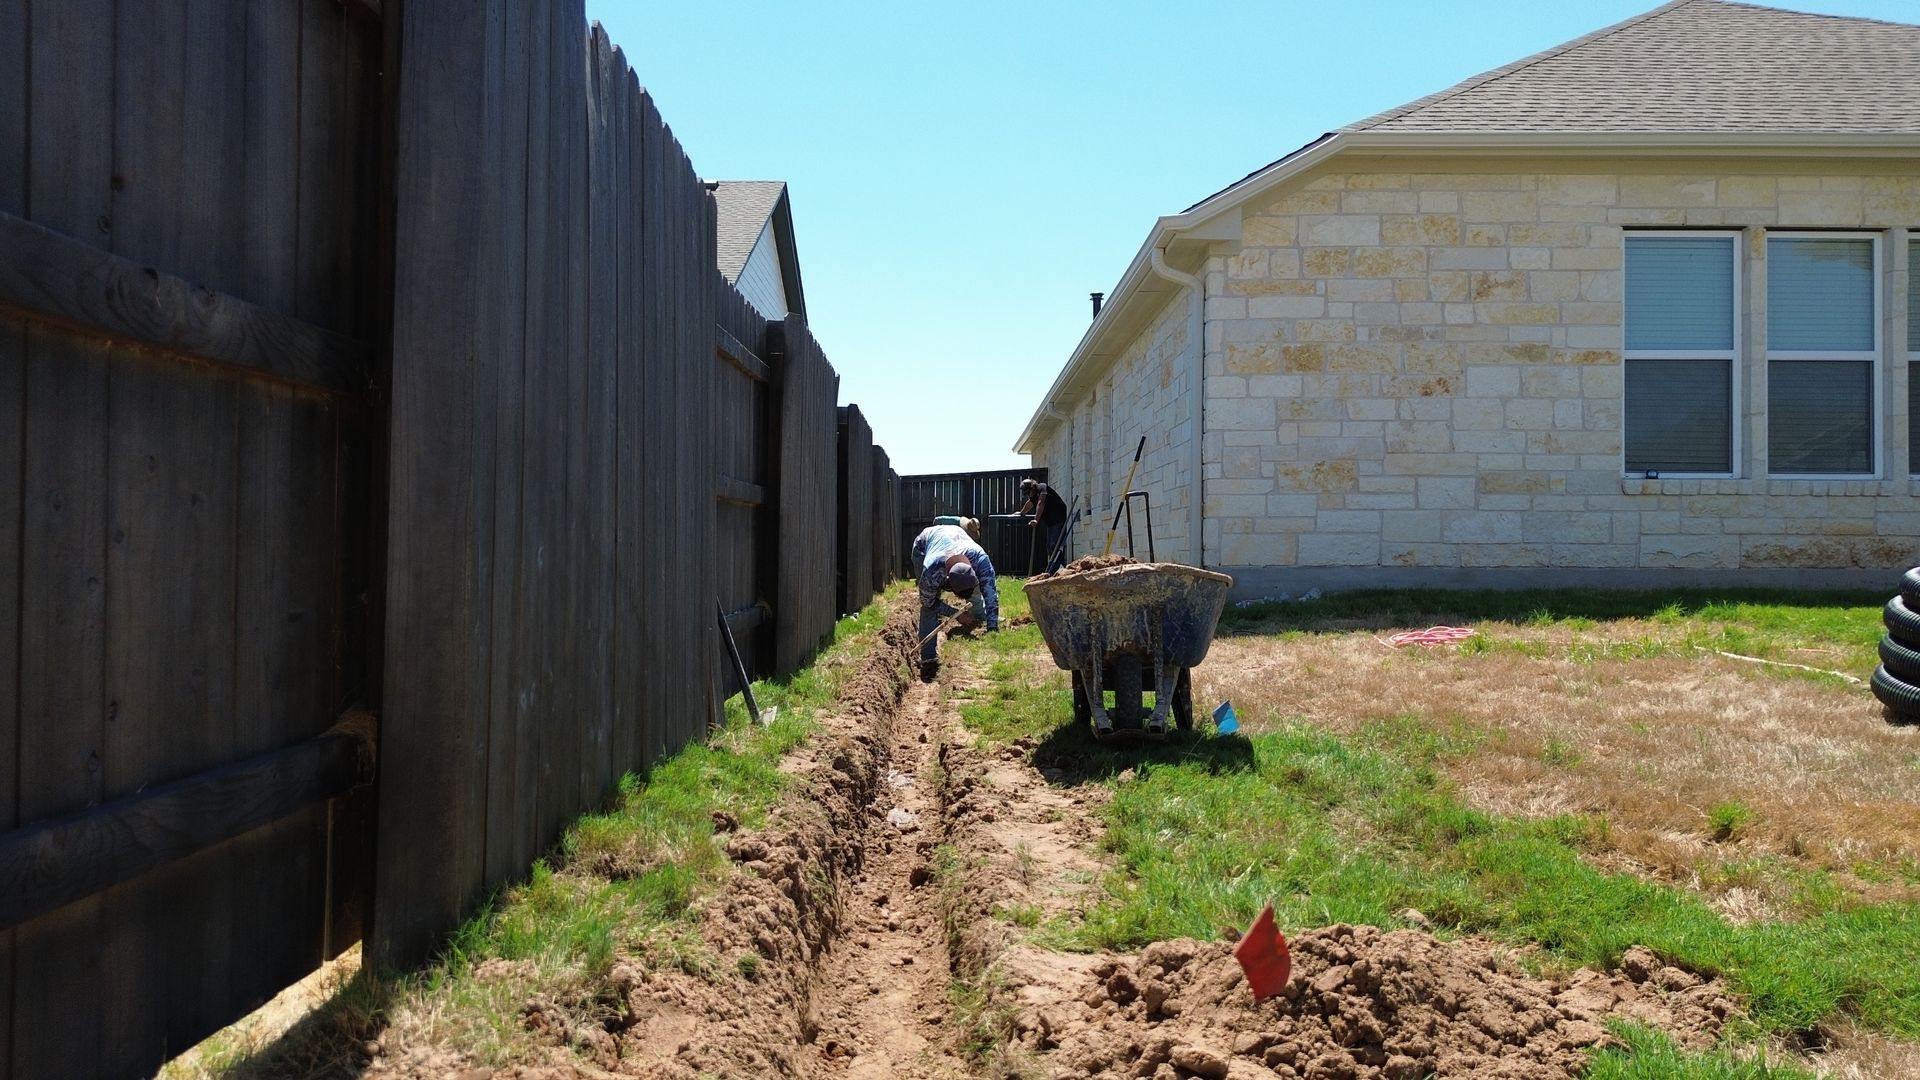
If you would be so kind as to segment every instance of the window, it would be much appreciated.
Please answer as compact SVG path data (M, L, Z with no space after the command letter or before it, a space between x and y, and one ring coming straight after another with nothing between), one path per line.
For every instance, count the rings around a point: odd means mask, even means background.
M1910 472L1920 476L1920 230L1909 230L1907 234L1908 273L1907 322L1908 388L1908 409Z
M1631 474L1731 476L1734 471L1736 326L1738 317L1736 236L1726 233L1629 233L1625 240L1625 470Z
M1774 234L1768 238L1767 301L1768 469L1773 476L1863 476L1877 473L1877 360L1879 349L1878 241L1875 236L1852 234Z

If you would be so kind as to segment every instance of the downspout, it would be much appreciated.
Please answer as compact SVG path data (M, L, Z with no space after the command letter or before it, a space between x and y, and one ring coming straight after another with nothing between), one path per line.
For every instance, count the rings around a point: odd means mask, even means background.
M1150 251L1151 268L1158 276L1187 288L1189 295L1188 335L1191 360L1192 381L1189 394L1192 494L1189 510L1190 565L1204 568L1204 479L1203 458L1204 352L1204 285L1198 277L1172 268L1165 261L1165 246L1159 244Z

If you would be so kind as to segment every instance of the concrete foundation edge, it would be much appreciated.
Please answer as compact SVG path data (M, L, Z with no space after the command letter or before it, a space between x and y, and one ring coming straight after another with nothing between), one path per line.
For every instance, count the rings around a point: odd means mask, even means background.
M1756 589L1870 589L1896 593L1903 568L1844 569L1752 568L1531 568L1226 566L1210 568L1233 576L1235 583L1229 595L1230 602L1296 597L1311 589L1330 592L1370 589L1446 589L1501 590L1568 588L1620 589L1703 588Z

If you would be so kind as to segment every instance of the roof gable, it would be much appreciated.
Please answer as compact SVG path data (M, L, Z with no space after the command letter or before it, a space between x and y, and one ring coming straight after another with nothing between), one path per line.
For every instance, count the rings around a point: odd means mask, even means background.
M1920 133L1920 26L1856 18L1809 14L1722 0L1677 0L1646 13L1480 75L1432 95L1349 125L1343 131L1412 132Z
M772 216L776 206L785 192L786 185L780 181L717 181L712 186L717 212L717 265L729 282L736 282L762 232Z
M716 203L716 266L730 284L737 285L763 235L770 233L777 251L782 284L788 309L805 315L805 305L786 183L782 181L713 181L709 185Z

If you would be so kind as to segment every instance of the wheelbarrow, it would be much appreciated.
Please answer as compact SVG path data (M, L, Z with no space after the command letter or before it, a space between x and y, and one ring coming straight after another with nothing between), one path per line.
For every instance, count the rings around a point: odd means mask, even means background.
M1090 722L1097 738L1124 731L1164 736L1170 720L1183 731L1193 728L1190 669L1204 660L1233 579L1226 575L1175 563L1129 563L1027 581L1025 593L1056 666L1071 672L1075 722ZM1143 703L1146 690L1155 693L1150 712ZM1105 695L1110 689L1115 697L1112 709L1107 708Z

